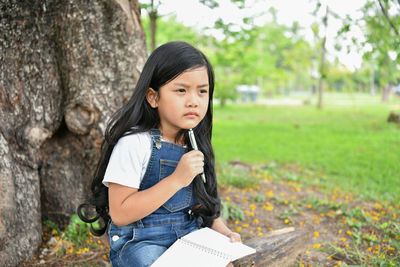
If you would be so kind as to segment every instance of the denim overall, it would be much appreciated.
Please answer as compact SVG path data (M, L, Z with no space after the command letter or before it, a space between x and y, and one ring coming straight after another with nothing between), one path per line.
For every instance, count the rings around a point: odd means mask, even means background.
M117 226L111 220L109 227L108 234L110 241L110 259L113 266L132 266L136 267L149 266L170 246L179 238L193 231L198 229L196 221L192 215L190 208L197 204L193 192L193 187L191 183L189 186L183 188L176 193L165 203L151 214L142 219L125 226ZM147 167L146 172L140 185L139 191L150 188L164 178L172 174L176 167L182 155L188 151L186 147L171 143L161 141L161 132L155 128L149 131L152 138L152 150L150 159Z

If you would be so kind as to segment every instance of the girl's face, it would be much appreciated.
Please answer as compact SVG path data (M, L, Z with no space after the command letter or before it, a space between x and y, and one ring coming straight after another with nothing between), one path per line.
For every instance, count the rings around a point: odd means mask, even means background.
M174 137L179 130L193 128L199 124L206 114L208 108L209 98L209 89L208 76L206 67L201 67L186 71L161 87L158 94L153 89L149 88L146 96L147 100L153 108L158 108L158 111L160 119L160 129L164 136Z

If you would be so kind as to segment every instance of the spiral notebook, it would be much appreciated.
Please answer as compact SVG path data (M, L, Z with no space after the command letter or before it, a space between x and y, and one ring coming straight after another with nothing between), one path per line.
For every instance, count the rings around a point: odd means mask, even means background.
M245 256L255 253L256 250L239 242L231 243L229 238L209 228L203 228L193 232L179 239L163 254L153 263L152 267L167 267L171 266L178 267L185 267L189 266L194 267L206 266L225 267L230 262Z

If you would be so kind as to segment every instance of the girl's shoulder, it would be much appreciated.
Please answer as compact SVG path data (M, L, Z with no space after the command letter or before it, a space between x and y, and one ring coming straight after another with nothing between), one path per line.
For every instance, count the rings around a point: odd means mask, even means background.
M117 145L129 146L130 147L132 146L139 147L137 146L145 148L146 147L151 147L151 138L150 133L146 131L147 132L141 132L137 133L129 134L123 136L118 140Z

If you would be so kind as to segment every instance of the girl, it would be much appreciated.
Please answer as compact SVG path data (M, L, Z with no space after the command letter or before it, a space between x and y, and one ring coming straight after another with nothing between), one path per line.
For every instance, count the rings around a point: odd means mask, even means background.
M214 76L212 67L203 53L185 42L170 42L159 47L149 57L144 67L131 99L113 116L107 127L102 147L102 153L92 185L93 196L89 203L95 205L98 215L93 219L86 218L82 211L84 204L79 207L78 213L85 222L93 222L101 217L108 225L108 233L110 241L110 260L114 266L149 266L171 245L179 238L201 227L209 227L231 238L231 241L240 241L240 235L229 230L220 217L220 201L217 191L217 184L214 166L214 156L211 144L212 122L212 102L214 86ZM191 150L189 146L188 129L194 128L199 150ZM106 231L106 226L94 232L100 236ZM200 178L200 173L205 173L206 183Z

